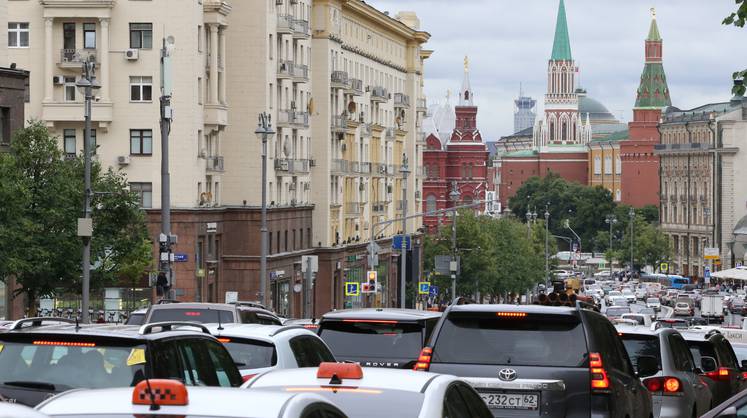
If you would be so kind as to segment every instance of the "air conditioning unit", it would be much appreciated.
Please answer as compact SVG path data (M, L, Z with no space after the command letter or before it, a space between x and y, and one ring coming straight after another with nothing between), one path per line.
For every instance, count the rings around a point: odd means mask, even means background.
M125 56L127 60L138 60L139 58L139 49L132 48L125 50Z
M309 166L311 167L315 167L316 165L316 160L314 159L310 159L309 162Z
M124 156L118 156L117 159L119 165L129 165L130 161L130 156L122 155Z
M347 150L347 147L345 143L344 143L342 144L341 145L341 151L344 152Z
M53 83L56 85L60 85L64 84L65 80L65 77L60 75L55 75L57 76L53 76Z

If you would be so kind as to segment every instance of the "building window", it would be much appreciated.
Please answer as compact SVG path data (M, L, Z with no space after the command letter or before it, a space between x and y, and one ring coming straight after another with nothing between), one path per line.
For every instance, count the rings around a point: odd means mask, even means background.
M620 189L616 189L615 192L615 201L619 202L621 199L621 191Z
M76 23L63 23L63 47L66 61L73 61L76 57Z
M8 22L8 47L15 48L25 48L29 47L29 22Z
M76 156L77 148L76 129L64 129L63 132L64 151L67 158L73 158Z
M77 89L75 77L70 77L66 76L64 79L64 100L68 102L74 102L76 99L76 89Z
M152 155L152 130L148 129L147 130L135 129L131 129L130 132L130 140L131 146L130 155Z
M136 76L130 76L130 100L133 102L150 102L152 99L152 77Z
M608 174L612 174L612 157L610 156L605 156L604 161L604 173L608 175Z
M197 36L198 52L202 52L203 50L203 40L202 29L202 25L198 25L197 28Z
M622 167L621 166L621 158L618 156L615 161L615 174L620 175Z
M129 27L130 29L130 48L145 49L152 49L152 23L130 23Z
M198 100L198 104L201 105L203 104L203 87L202 78L200 77L198 77L197 81L198 93L197 91Z
M142 208L152 208L152 183L130 183L130 191L136 194L138 198L139 203Z
M97 151L97 136L96 131L95 129L91 129L90 138L90 149L91 155L96 155Z
M10 134L10 109L6 107L2 107L0 110L0 144L6 145L10 144L11 135Z
M83 26L84 48L89 49L96 49L96 27L95 23L84 23Z
M599 156L595 156L593 162L593 172L596 176L597 175L601 174L601 159Z
M426 198L426 212L433 212L437 210L437 199L435 195L431 194L429 194Z

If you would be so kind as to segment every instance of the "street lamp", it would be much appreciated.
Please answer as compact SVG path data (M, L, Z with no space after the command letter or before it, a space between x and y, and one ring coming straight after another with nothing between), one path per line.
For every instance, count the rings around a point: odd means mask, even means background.
M452 283L452 302L456 297L456 275L458 268L451 268L456 266L457 261L456 254L457 249L456 246L457 242L456 239L456 209L452 209L452 261L450 266ZM455 208L460 198L460 193L458 189L457 182L453 180L452 185L452 189L448 196L453 203L453 207Z
M400 303L400 308L406 308L406 295L407 251L407 179L410 172L407 155L403 152L402 157L402 165L400 171L403 176L403 184L402 188L403 192L402 213L402 255L401 260L402 262L400 282L400 290L401 294Z
M275 134L271 125L271 115L264 112L258 115L258 125L255 134L262 143L262 147L261 158L262 162L261 189L261 247L260 270L260 276L258 298L264 306L269 306L266 293L267 283L267 262L268 250L267 205L267 143Z
M635 215L635 210L631 207L628 214L630 219L630 231L631 235L630 250L630 273L632 278L634 267L634 222L636 214Z
M549 279L549 257L548 250L549 228L549 220L550 216L549 209L549 204L550 203L546 204L546 209L544 213L545 221L545 280Z
M610 279L612 276L612 262L613 264L612 255L612 231L613 225L617 223L617 219L615 215L611 214L606 216L605 221L609 226L609 238L610 264L609 268L610 274Z
M83 75L76 83L77 87L83 91L85 100L84 113L84 145L83 149L84 159L84 209L83 218L78 220L78 235L83 239L82 268L82 303L81 307L82 323L90 323L89 307L90 301L90 252L92 232L91 207L92 188L91 183L91 122L93 90L101 87L95 77L95 62L90 60L83 63Z
M533 212L528 208L526 215L527 221L527 238L531 240L531 224L534 220L536 223L537 215L536 211Z

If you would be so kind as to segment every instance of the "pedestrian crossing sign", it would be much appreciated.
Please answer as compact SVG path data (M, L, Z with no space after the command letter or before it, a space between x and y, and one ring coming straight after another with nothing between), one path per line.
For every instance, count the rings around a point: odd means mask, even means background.
M345 295L348 296L359 296L360 294L360 283L356 282L346 282L345 285Z

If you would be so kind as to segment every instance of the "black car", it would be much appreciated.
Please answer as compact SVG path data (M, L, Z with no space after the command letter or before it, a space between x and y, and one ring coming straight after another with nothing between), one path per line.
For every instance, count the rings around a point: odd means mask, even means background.
M653 375L658 371L657 360L652 357L640 357L636 372L615 328L605 317L594 311L580 308L527 305L514 305L452 304L444 313L414 369L460 376L472 384L486 402L495 416L508 417L650 417L652 412L651 395L638 378Z
M344 310L327 313L320 319L318 333L330 348L338 361L353 361L367 367L412 368L416 362L420 352L441 315L437 312L407 309L372 308L368 309Z
M32 406L57 393L76 388L105 388L133 386L147 378L177 379L189 385L235 387L243 383L240 373L224 346L214 338L204 326L192 323L155 323L140 327L120 325L79 325L73 321L56 318L31 318L15 322L7 331L0 333L0 396L10 401Z
M692 352L696 365L703 371L713 396L713 404L717 405L739 392L747 388L747 381L743 378L741 366L729 341L718 331L702 332L691 332L681 332Z

